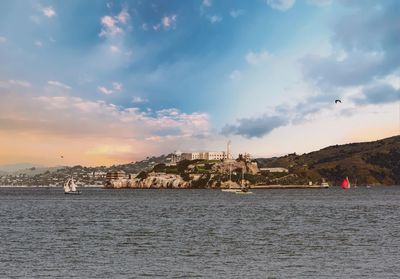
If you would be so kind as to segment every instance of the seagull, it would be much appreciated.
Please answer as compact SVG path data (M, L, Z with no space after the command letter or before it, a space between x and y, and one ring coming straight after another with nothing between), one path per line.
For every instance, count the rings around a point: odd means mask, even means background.
M342 103L341 100L337 99L335 100L335 104L340 103Z

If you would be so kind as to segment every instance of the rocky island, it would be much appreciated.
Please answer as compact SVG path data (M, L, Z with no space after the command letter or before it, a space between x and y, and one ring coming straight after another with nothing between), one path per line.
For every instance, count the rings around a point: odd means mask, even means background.
M294 153L285 156L265 159L261 158L255 159L240 155L236 160L223 160L215 161L196 159L198 160L182 160L173 165L166 163L159 163L150 169L141 172L135 176L120 173L118 179L106 179L105 188L140 188L144 189L153 188L237 188L241 185L246 185L255 188L294 188L305 187L314 188L327 184L332 186L339 185L343 178L348 177L355 185L400 185L400 135L389 138L372 142L358 143L331 146L317 151L301 155Z
M173 164L175 154L148 157L143 160L120 165L91 167L81 166L48 168L44 167L32 167L16 171L10 171L0 170L0 185L11 186L49 186L60 187L71 175L81 188L90 185L109 188L217 188L238 187L242 183L255 188L265 186L269 188L279 185L290 187L294 185L321 185L324 181L331 186L338 185L343 178L348 176L353 185L400 185L400 135L376 141L332 146L316 151L300 155L293 153L280 157L251 159L247 156L240 156L234 160L214 159L185 159Z
M175 165L168 165L164 163L157 164L151 171L143 171L134 177L125 174L121 172L110 174L105 184L105 188L139 188L143 189L156 188L239 188L243 185L250 185L250 176L256 176L259 171L257 163L242 159L236 160L215 161L199 160L184 160L179 162Z

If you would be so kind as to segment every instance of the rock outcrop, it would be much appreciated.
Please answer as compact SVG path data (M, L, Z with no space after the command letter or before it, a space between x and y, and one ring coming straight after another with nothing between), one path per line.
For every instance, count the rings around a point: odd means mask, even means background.
M259 171L257 164L254 164L250 162L236 161L232 160L230 161L226 161L214 164L212 167L212 171L219 173L228 173L231 171L240 171L244 169L245 173L257 174Z
M241 188L238 182L238 177L243 172L251 174L255 174L259 172L257 165L250 162L247 162L230 160L213 164L209 169L205 169L205 164L190 164L179 174L171 174L164 172L153 171L148 173L143 172L134 178L125 178L111 179L106 182L105 188L110 188L119 189L123 188L144 189L169 189L192 188ZM161 166L157 166L157 169L165 170L165 165ZM230 179L237 181L237 182L230 181ZM249 185L248 181L244 184ZM198 173L193 173L194 171L198 171Z
M137 178L112 180L108 181L104 188L113 188L117 189L124 188L135 188L140 189L163 188L167 189L168 188L190 188L190 182L184 181L180 175L168 174L150 173L147 178L141 179Z

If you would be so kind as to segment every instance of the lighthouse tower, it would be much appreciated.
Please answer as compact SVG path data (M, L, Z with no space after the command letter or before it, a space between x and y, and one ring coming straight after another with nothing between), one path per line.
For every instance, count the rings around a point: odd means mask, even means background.
M227 160L231 160L232 159L231 150L231 142L230 139L227 143Z

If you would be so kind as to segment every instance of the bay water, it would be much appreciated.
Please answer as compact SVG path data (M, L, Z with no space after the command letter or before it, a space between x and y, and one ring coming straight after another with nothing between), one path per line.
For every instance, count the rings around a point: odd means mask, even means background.
M61 188L0 188L0 278L400 278L400 186L342 189L336 188L324 189L254 190L252 195L240 195L213 190L108 190L97 188L81 188L82 195L65 195Z

